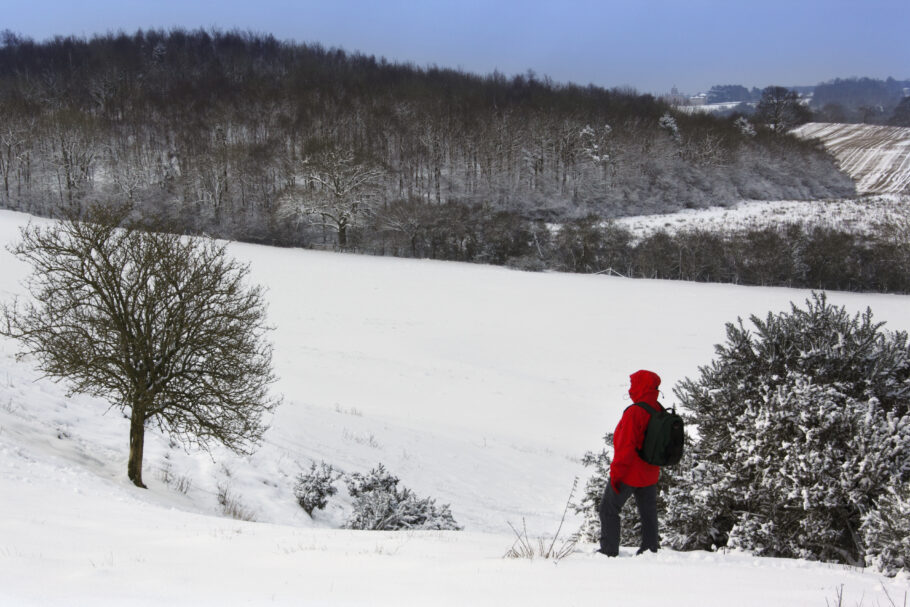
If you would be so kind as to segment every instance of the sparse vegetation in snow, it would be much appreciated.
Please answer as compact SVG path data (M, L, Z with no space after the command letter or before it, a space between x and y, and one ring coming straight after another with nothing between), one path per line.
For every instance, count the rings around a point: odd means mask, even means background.
M318 465L313 461L308 472L299 474L293 491L300 506L311 516L316 509L325 509L329 498L336 494L338 490L335 484L344 474L338 471L324 461Z
M354 473L345 478L349 494L354 500L352 513L345 526L350 529L369 530L392 530L409 529L432 530L457 530L461 529L452 515L449 505L437 505L433 498L418 498L409 488L399 487L399 479L387 471L384 465L380 464L366 474Z

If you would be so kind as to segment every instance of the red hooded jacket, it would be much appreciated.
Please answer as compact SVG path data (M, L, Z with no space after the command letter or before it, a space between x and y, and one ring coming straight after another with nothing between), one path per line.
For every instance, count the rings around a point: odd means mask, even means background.
M631 406L624 413L614 432L613 444L614 452L610 470L610 482L614 490L618 492L619 482L634 487L646 487L657 483L660 473L660 467L643 462L637 452L642 446L650 415L643 407ZM657 400L659 393L660 377L655 373L645 370L638 370L630 376L631 382L629 393L633 403L644 402L659 410L664 410Z

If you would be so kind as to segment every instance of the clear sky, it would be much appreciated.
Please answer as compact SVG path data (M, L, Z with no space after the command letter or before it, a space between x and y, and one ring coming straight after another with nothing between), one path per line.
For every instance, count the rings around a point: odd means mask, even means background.
M749 87L811 85L835 78L862 77L910 79L910 0L430 0L82 0L0 0L0 27L41 41L56 35L86 36L101 33L171 27L237 29L273 34L277 39L312 42L422 66L433 64L483 74L497 70L509 76L530 70L559 82L592 83L603 87L630 86L642 92L665 93L674 85L687 94L704 91L716 84L741 84Z

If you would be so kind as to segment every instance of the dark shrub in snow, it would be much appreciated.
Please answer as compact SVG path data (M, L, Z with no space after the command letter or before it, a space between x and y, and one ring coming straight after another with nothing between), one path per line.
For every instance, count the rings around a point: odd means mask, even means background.
M324 462L317 466L316 462L312 462L309 472L298 475L294 490L295 496L300 506L310 515L317 509L324 509L327 504L328 498L336 494L338 489L333 484L341 478L342 474L338 472L330 465Z
M350 494L354 501L354 510L345 527L352 529L375 530L421 529L426 530L460 530L447 505L437 506L434 499L426 498L419 498L406 488L399 488L399 479L388 472L380 463L377 467L365 475L354 473L345 479Z
M910 361L906 332L884 332L882 324L873 322L871 311L855 316L829 304L824 295L814 295L804 308L792 307L791 312L751 319L751 330L741 323L727 325L727 342L716 347L717 359L701 369L699 379L683 381L674 391L698 434L667 492L662 524L664 544L681 549L710 549L712 545L744 548L760 555L807 558L858 564L868 561L891 573L907 565L896 554L906 555L907 517L906 483L910 478Z
M356 499L367 493L392 493L396 491L399 483L399 479L386 470L384 465L380 463L376 468L371 470L367 474L353 473L346 477L345 481L350 495Z

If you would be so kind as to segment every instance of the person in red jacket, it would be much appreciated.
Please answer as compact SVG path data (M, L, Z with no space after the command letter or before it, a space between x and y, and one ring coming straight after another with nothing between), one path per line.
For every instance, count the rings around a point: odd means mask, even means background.
M638 554L648 551L657 552L659 545L657 515L657 484L660 473L660 467L645 462L637 454L642 445L651 414L641 407L629 406L624 412L615 430L613 439L614 451L610 471L610 479L600 503L599 513L601 525L600 552L609 556L618 556L620 536L620 511L630 496L634 495L641 521L641 543ZM629 394L634 403L644 402L657 410L664 410L658 401L660 378L655 372L640 370L630 375L631 383Z

